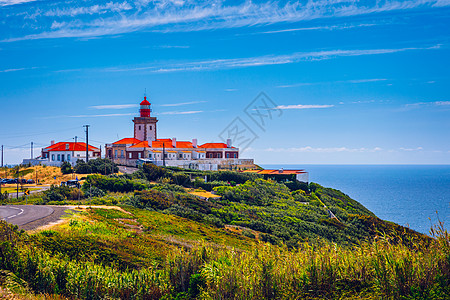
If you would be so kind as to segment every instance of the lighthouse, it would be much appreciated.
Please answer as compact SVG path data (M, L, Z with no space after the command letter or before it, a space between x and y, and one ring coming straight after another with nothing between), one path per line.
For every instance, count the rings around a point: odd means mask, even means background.
M143 141L147 141L151 142L157 139L157 135L156 124L158 121L156 117L151 117L151 103L148 101L146 96L144 96L144 100L140 103L140 116L133 119L134 125L134 138Z

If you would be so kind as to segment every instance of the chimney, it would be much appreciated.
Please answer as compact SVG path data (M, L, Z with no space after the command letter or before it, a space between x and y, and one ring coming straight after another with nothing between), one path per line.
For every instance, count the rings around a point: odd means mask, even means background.
M176 138L172 138L172 145L175 149L176 147Z
M231 139L227 139L227 148L231 148L232 146L232 140Z
M55 143L55 141L53 140L51 140L51 145L54 145Z
M194 148L197 148L197 139L196 138L192 140L192 144Z

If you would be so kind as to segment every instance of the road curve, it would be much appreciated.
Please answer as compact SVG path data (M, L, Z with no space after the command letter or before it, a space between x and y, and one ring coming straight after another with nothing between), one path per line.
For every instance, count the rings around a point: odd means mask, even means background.
M4 206L0 206L0 218L12 224L21 226L35 221L46 217L50 215L54 212L53 208L49 206L29 205L8 205Z

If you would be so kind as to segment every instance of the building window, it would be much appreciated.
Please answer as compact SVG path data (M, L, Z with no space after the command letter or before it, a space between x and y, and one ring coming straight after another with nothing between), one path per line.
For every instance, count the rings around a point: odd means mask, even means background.
M132 157L132 153L129 153L129 157L131 160Z
M121 158L124 158L124 150L121 150Z
M141 153L138 153L138 158L141 158Z
M114 151L115 157L116 159L118 155L118 150L116 150Z
M150 152L148 155L149 158L152 158L152 156Z
M228 153L226 153L226 158L230 158L230 154Z
M70 154L67 154L67 161L70 161L70 156L71 158Z
M141 130L141 126L139 124L138 129L139 130Z
M57 156L57 161L60 161L61 159L61 157L59 153Z
M152 130L152 126L150 125L149 129Z
M52 154L52 161L55 161L55 156L56 155Z

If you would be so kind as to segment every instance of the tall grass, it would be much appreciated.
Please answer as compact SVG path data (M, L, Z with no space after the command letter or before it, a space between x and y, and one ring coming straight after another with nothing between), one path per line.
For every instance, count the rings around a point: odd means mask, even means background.
M71 260L62 254L52 256L30 243L26 236L15 231L7 224L0 222L0 268L11 271L28 284L30 289L37 293L57 294L74 299L240 299L336 299L352 298L357 299L450 299L450 242L448 232L441 226L435 227L432 232L436 237L431 242L414 240L413 244L402 243L397 236L381 235L371 242L363 242L352 247L341 246L328 242L304 243L296 250L260 243L248 251L240 251L207 244L200 245L188 250L178 249L171 252L164 261L149 268L120 271L116 268L105 265Z

